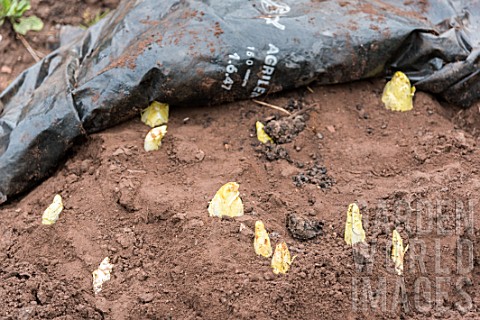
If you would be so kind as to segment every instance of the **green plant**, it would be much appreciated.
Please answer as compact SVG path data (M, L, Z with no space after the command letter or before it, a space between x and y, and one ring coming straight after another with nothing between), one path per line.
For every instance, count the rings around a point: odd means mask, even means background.
M23 17L23 14L31 8L30 0L0 0L0 25L1 27L7 18L12 25L15 32L19 34L24 35L31 30L36 31L40 31L44 25L40 18L35 16Z

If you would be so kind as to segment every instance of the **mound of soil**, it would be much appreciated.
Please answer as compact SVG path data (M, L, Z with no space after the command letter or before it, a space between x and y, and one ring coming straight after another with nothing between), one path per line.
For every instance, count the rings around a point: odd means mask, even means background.
M137 119L90 137L87 143L77 148L57 173L24 197L1 208L0 277L0 311L5 319L79 319L221 319L317 319L319 314L326 319L371 319L476 317L478 310L479 280L478 222L475 218L473 229L456 228L455 202L466 204L475 196L479 186L477 140L442 116L444 109L428 95L418 92L415 101L415 111L397 114L386 110L379 103L383 80L328 87L314 87L315 94L302 90L284 94L268 102L283 106L290 100L305 100L314 107L303 131L291 142L283 145L290 153L292 161L281 159L270 161L256 152L258 144L252 130L257 120L279 115L271 110L246 101L221 106L190 109L172 107L168 133L159 152L143 152L143 140L148 128ZM252 233L256 219L264 222L273 244L286 241L295 259L287 275L273 275L269 261L254 254ZM229 181L238 181L246 215L237 219L217 219L208 217L207 204L219 187ZM404 214L407 208L438 199L444 200L442 225L455 233L439 235L436 227L428 233L418 231L417 216ZM348 204L355 201L360 205L367 237L365 247L353 249L344 243L343 234ZM314 168L319 159L336 182L329 189L308 183L298 187L292 179L306 168ZM309 241L293 238L287 227L287 217L292 211L300 218L323 224L323 231ZM404 277L397 276L389 258L391 233L395 227L410 247L406 254ZM114 265L112 277L97 297L93 294L91 273L107 255ZM455 249L459 240L470 240L474 249L474 265L466 273L458 274ZM40 225L41 215L57 192L64 198L65 209L57 223L49 227ZM381 283L385 283L385 308L362 302L368 284L381 298ZM431 303L425 302L418 308L418 281L431 292ZM436 245L440 248L442 269L449 269L450 274L440 274L436 268ZM415 264L420 251L425 250L423 265ZM440 302L434 301L437 285L443 296Z

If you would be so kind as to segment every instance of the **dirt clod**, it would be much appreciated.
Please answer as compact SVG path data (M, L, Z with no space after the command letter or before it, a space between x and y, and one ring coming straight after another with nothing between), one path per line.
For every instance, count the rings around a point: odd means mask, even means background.
M282 144L291 142L298 134L304 130L309 117L307 113L302 113L304 114L294 115L274 120L267 122L264 128L265 132L278 144Z
M287 217L286 226L292 236L293 237L300 240L307 240L315 238L320 235L322 235L324 222L311 220L300 216L295 213L289 213Z
M267 160L269 161L273 161L283 159L289 161L287 162L292 162L292 161L288 152L285 148L279 145L273 144L260 144L259 146L255 148L256 151L264 155Z

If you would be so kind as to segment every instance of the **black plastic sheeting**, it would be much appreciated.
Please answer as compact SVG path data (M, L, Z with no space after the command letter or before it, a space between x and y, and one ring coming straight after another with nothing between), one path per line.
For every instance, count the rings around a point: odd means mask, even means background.
M416 83L417 89L431 92L456 105L466 107L480 98L480 0L399 1L395 0L332 1L288 0L161 0L122 1L118 9L87 31L82 33L21 74L0 96L0 203L12 196L27 190L51 174L77 138L110 127L135 116L153 100L179 105L202 105L254 98L274 92L300 87L311 83L330 84L388 75L401 69Z

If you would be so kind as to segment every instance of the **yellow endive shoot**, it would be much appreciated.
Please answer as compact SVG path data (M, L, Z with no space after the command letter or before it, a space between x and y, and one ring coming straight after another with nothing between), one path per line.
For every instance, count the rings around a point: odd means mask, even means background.
M277 245L274 253L272 258L271 265L275 274L280 274L278 273L284 274L288 271L292 263L295 258L295 255L292 259L289 250L286 243L283 241Z
M106 257L101 263L98 268L97 270L93 271L92 276L93 274L93 290L95 294L98 294L102 289L103 283L109 280L110 280L110 273L112 272L113 268L113 264L109 264L109 257Z
M141 114L141 121L147 125L153 128L168 123L169 109L169 105L165 103L161 103L154 100L150 105L150 106L143 110Z
M212 200L209 205L208 210L210 216L219 217L226 216L231 217L235 217L242 216L244 212L243 205L242 201L239 195L239 184L235 182L228 182L219 189Z
M256 124L256 128L257 138L261 143L265 144L270 143L274 143L273 139L264 131L264 124L259 121L257 121Z
M397 71L392 78L386 85L384 89L382 97L382 101L387 109L394 111L408 111L413 109L413 98L415 91L415 87L411 86L410 81L404 73Z
M257 255L261 255L268 258L272 255L272 249L269 236L266 230L262 221L256 221L255 226L254 248Z
M393 230L392 237L392 250L391 257L393 261L395 264L395 270L399 276L403 274L404 264L404 256L408 249L408 244L404 249L403 245L403 241L399 233L395 230Z
M158 150L161 145L162 140L165 135L166 135L167 131L167 127L168 126L164 125L163 126L152 128L147 134L144 141L144 148L146 152Z
M364 242L366 238L362 223L362 215L359 210L357 204L353 203L349 205L347 213L347 218L345 228L345 232L344 239L348 245L353 245L357 243Z
M52 203L49 206L44 212L42 216L42 224L45 225L52 225L58 220L59 216L63 209L64 208L61 196L58 193L54 198Z

